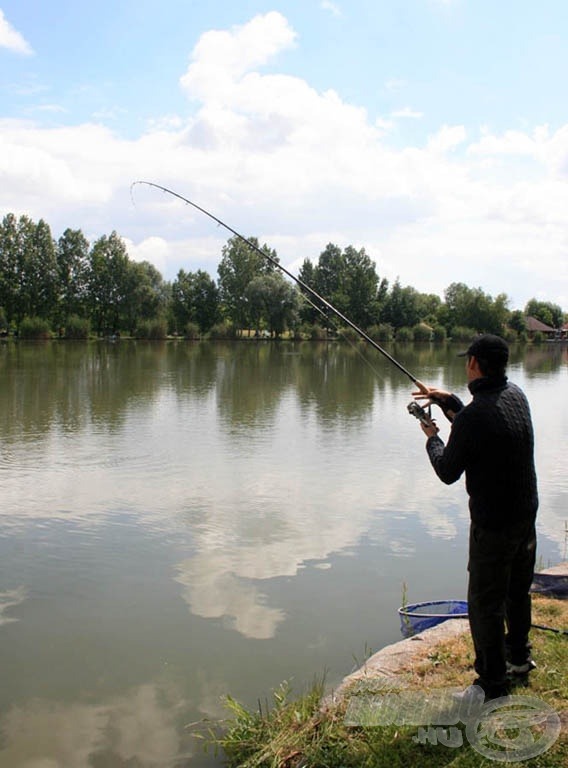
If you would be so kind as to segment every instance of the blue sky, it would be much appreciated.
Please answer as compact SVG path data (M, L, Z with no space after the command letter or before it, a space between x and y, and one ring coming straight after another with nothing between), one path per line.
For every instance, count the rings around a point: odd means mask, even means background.
M125 239L132 258L150 260L171 280L180 268L216 272L222 246L230 235L186 207L150 189L137 187L131 200L130 182L143 178L171 188L207 208L245 235L255 235L276 249L283 264L295 271L306 256L315 261L328 242L367 248L380 276L440 294L451 282L462 281L492 294L507 293L516 309L532 297L558 303L568 312L568 122L565 75L568 70L568 5L562 0L540 2L469 0L305 0L299 2L156 0L116 0L85 4L63 0L0 0L0 216L10 211L48 220L56 238L68 227L79 228L91 239L115 230Z

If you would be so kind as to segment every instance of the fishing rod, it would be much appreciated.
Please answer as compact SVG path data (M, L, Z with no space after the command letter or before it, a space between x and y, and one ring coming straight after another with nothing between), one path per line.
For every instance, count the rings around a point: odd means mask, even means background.
M413 382L424 395L428 393L427 387L421 382L398 361L364 331L311 287L289 271L274 258L216 216L202 207L178 193L157 183L141 180L131 183L131 194L134 186L141 185L152 187L172 196L191 206L202 213L233 234L255 251L268 260L271 264L279 269L298 285L303 291L309 294L318 302L333 313L344 323L351 328L362 338L381 354ZM315 308L320 309L314 304Z

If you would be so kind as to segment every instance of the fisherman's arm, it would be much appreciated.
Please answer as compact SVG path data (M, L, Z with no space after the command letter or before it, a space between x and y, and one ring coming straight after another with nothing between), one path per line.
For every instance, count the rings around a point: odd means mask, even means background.
M427 437L426 449L433 468L440 480L448 485L458 481L466 467L469 443L467 419L462 416L454 422L447 444L438 436L438 429L433 422L431 426L421 425L423 430Z

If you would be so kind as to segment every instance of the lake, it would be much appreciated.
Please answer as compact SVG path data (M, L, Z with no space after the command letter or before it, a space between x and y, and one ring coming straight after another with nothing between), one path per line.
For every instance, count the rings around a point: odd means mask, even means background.
M299 695L323 674L330 688L380 648L401 638L397 609L402 602L465 597L468 515L463 480L448 488L434 476L418 423L407 411L414 385L375 350L363 345L248 341L232 343L0 343L0 657L0 768L96 768L197 767L221 764L221 759L205 754L187 724L227 716L222 697L228 693L253 708L285 679ZM527 392L533 413L540 495L538 559L543 567L566 558L568 348L564 345L513 348L508 376ZM455 357L459 346L384 345L419 380L453 390L467 400L463 359ZM449 426L440 413L441 435L446 438Z

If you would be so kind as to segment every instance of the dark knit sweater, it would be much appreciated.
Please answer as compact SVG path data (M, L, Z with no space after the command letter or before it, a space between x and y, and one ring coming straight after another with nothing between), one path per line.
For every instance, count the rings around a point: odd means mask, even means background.
M458 480L464 471L472 521L484 528L499 529L520 520L534 519L538 505L537 483L534 462L534 438L529 406L526 398L520 388L503 378L497 379L481 378L470 382L469 387L474 399L455 415L447 445L437 435L427 440L427 451L435 472L444 483L451 484Z

